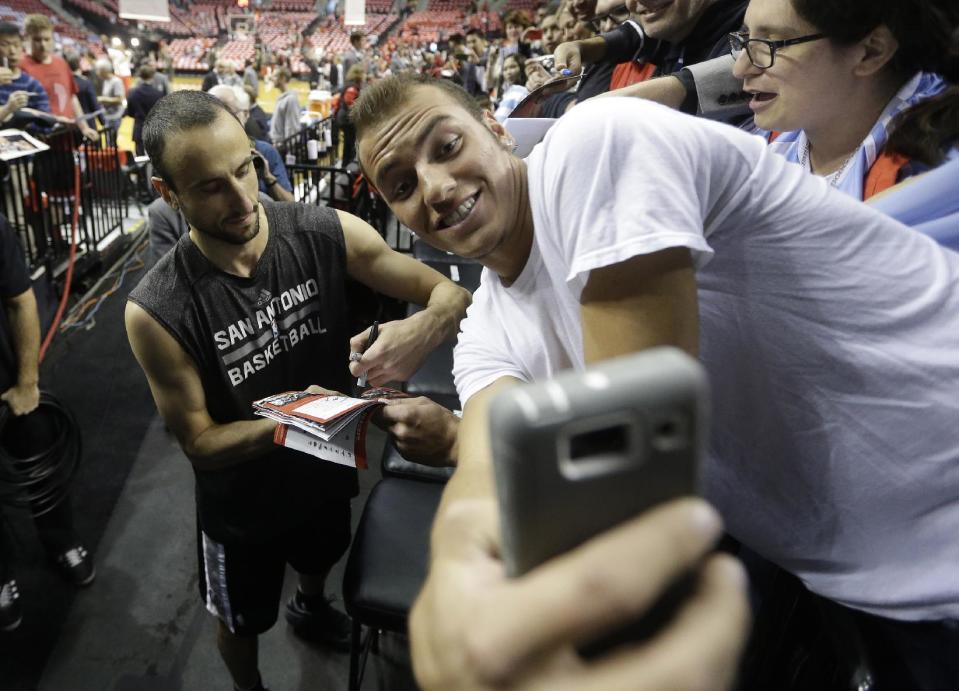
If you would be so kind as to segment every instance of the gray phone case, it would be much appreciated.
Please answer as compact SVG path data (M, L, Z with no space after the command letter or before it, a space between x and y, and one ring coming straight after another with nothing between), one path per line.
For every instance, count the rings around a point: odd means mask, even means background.
M660 347L601 363L583 372L563 372L550 381L517 386L498 394L491 403L490 420L495 479L500 510L504 561L509 575L516 576L660 502L683 495L698 494L698 472L708 425L708 382L699 362L676 348Z

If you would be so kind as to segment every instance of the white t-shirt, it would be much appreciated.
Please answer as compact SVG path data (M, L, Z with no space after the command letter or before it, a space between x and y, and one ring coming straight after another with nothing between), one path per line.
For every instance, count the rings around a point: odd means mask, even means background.
M670 247L689 247L697 267L702 361L709 373L713 394L713 425L703 474L705 495L719 508L732 535L801 578L811 590L854 608L897 619L959 618L959 293L959 256L834 189L768 150L762 138L635 99L599 99L582 104L560 120L527 159L534 230L532 254L517 281L508 288L486 269L455 349L454 375L462 402L503 375L536 381L568 367L584 367L579 297L591 270Z

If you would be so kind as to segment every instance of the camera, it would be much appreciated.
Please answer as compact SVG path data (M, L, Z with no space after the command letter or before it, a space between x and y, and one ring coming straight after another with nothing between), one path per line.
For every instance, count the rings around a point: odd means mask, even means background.
M555 64L554 56L550 54L551 55L545 55L533 58L531 58L526 62L533 62L538 63L544 67L547 71L552 72Z

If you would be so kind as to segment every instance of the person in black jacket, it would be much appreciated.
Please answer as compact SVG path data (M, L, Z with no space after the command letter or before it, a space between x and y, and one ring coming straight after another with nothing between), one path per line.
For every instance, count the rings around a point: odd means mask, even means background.
M256 91L248 84L244 84L243 89L249 98L251 106L249 112L249 116L244 126L246 131L249 136L255 139L265 141L269 140L268 134L269 130L270 118L256 102Z
M77 95L85 114L93 113L101 108L93 83L83 75L80 69L80 58L74 53L71 53L63 55L74 76L78 91ZM103 123L102 116L98 116L99 121Z
M140 82L127 93L127 106L125 115L134 118L133 140L135 144L137 156L145 154L142 135L143 124L150 111L158 100L163 97L162 93L150 83L155 71L151 65L142 65L139 70Z
M728 34L742 26L748 0L678 0L665 4L660 0L628 0L627 6L636 19L594 38L563 43L555 51L555 68L557 72L567 69L573 74L580 72L584 65L610 61L616 64L638 59L657 65L655 76L671 75L678 78L665 83L675 92L676 106L685 113L696 114L698 103L692 77L684 68L728 54ZM741 119L741 113L736 113L732 118Z

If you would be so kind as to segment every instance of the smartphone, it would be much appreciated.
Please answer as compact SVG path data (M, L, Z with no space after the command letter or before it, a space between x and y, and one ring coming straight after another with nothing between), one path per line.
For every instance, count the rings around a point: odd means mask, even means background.
M252 159L252 163L255 170L258 176L261 176L265 174L265 162L256 149L251 149Z
M581 372L563 372L550 381L516 386L501 393L491 402L490 426L495 482L500 512L503 557L508 575L515 577L660 503L677 497L699 494L699 470L708 427L708 381L700 362L675 348L661 347L607 361ZM665 623L690 589L691 579L681 579L641 621L581 652L592 654L624 641L646 638Z

